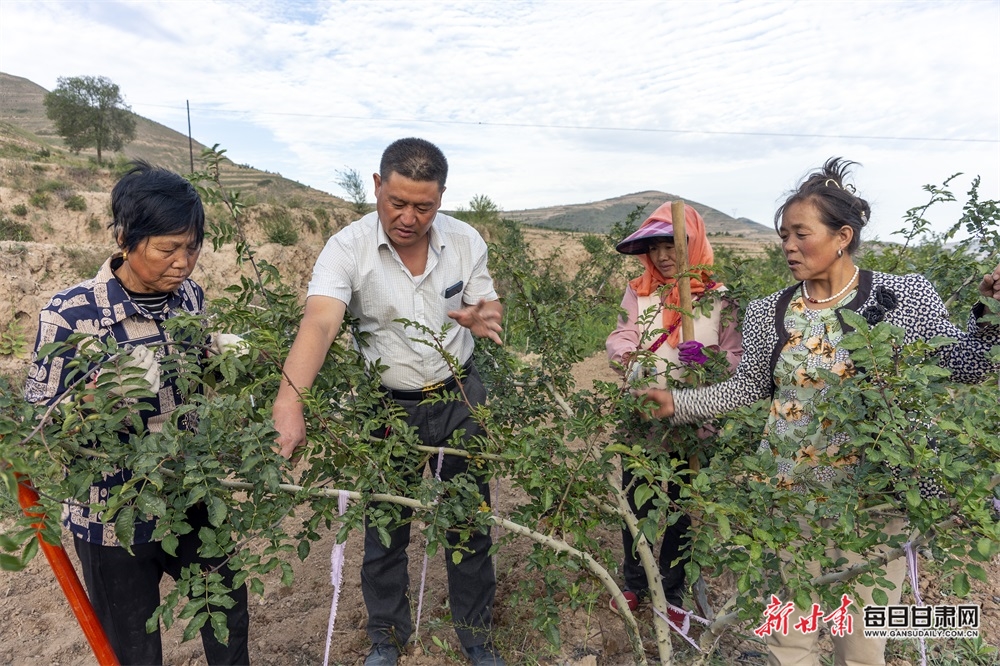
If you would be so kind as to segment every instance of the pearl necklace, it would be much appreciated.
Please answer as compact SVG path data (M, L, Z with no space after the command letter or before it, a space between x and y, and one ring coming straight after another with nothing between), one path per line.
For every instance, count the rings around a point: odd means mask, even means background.
M806 281L802 281L802 294L807 301L814 304L822 304L830 302L843 296L853 284L859 273L859 267L855 266L854 274L845 286L837 293L830 297L823 299L816 299L809 296L806 285Z

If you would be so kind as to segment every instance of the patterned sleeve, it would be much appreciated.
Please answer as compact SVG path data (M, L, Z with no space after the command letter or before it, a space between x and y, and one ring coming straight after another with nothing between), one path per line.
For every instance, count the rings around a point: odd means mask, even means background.
M743 356L733 376L724 382L700 388L678 390L673 393L675 415L670 420L673 424L699 423L739 407L747 405L770 395L773 380L770 375L770 357L777 340L774 330L775 303L780 292L765 299L752 301L748 306L742 326Z
M40 313L38 332L23 396L29 403L42 403L49 405L56 401L66 389L67 385L80 378L79 371L66 367L75 356L75 350L70 349L59 355L51 355L39 358L38 352L45 344L64 342L74 333L89 332L99 336L99 321L96 316L92 319L84 315L90 310L86 307L65 307L73 304L71 300L64 300L61 295L56 295Z
M902 276L909 284L903 285L897 293L901 306L898 310L910 321L897 322L907 330L907 342L941 336L956 339L955 343L941 348L938 353L940 365L951 370L953 380L964 383L979 383L989 374L999 368L989 360L989 350L1000 343L1000 326L979 321L978 316L982 314L982 305L977 305L970 315L966 332L951 323L947 309L931 283L921 275Z

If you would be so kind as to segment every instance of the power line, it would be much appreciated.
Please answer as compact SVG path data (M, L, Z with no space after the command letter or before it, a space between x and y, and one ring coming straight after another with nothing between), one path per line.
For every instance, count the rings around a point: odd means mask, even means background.
M570 130L676 134L699 134L729 136L753 136L783 138L812 138L891 141L903 141L977 143L1000 143L1000 139L890 136L835 134L779 132L674 129L652 128L636 128L605 126L499 122L404 118L375 118L367 116L281 112L255 111L255 115L365 121L376 122L417 123L451 125ZM211 109L203 109L203 113L218 115L248 115L252 112ZM140 104L146 106L179 110L172 105Z

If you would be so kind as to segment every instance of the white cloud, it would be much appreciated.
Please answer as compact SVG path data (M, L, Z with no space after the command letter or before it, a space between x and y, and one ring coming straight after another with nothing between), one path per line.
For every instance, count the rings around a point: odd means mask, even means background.
M590 201L646 189L662 189L766 224L781 197L804 173L835 153L862 162L857 185L877 204L873 229L887 237L906 208L922 202L921 187L962 170L984 176L983 196L996 198L1000 172L1000 3L587 2L429 3L389 2L49 2L6 0L0 6L0 68L52 89L58 76L101 73L118 83L138 113L185 131L184 101L190 99L196 138L210 145L221 140L232 157L335 193L334 171L346 167L374 171L383 146L402 135L422 135L443 146L453 166L445 206L463 205L475 194L487 194L507 209ZM991 142L893 141L874 137L987 139Z

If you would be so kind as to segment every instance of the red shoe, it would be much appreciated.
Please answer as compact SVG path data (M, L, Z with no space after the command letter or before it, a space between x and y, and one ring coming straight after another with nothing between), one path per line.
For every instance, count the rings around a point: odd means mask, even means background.
M622 594L626 601L628 607L631 612L635 612L638 608L641 602L641 598L639 594L630 590L626 590L622 592ZM610 608L615 611L620 610L615 600L613 597L610 602Z

